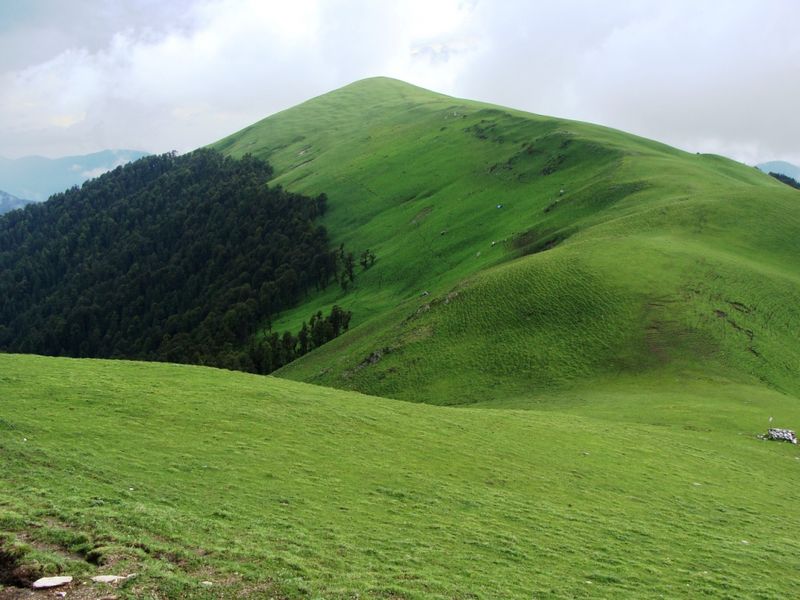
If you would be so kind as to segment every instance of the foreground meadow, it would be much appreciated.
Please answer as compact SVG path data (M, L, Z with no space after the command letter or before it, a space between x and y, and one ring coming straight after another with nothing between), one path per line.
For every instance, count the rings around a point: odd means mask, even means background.
M800 585L800 515L797 509L800 454L795 446L759 441L754 435L767 427L767 414L788 423L800 420L796 401L776 393L698 378L681 382L620 383L539 398L537 409L448 408L383 399L277 379L191 366L0 355L0 530L4 531L1 570L6 586L16 574L72 574L77 580L66 590L100 598L109 588L84 582L97 573L138 574L118 586L119 597L179 598L184 597L369 598L693 597L786 598ZM8 585L0 597L14 597Z

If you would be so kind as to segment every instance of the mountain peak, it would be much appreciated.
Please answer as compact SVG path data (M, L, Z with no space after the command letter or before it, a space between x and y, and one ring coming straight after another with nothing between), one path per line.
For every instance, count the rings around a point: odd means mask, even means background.
M2 214L23 207L32 201L19 198L7 192L0 190L0 214Z
M374 76L354 81L337 89L345 89L355 87L370 87L374 88L379 87L387 88L423 90L429 93L436 93L421 87L402 80L386 76Z
M311 100L310 102L323 98L339 98L346 99L350 102L355 102L362 106L366 103L382 103L400 100L405 101L420 102L436 98L449 98L447 96L401 80L384 76L376 76L358 80L329 92Z
M766 173L772 172L787 176L796 179L800 179L800 167L785 161L770 161L756 165L759 169Z

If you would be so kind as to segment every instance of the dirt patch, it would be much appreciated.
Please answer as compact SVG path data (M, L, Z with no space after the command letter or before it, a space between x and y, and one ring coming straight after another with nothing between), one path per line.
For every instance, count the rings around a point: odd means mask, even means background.
M753 309L744 304L736 301L727 300L726 302L733 308L738 311L746 314L750 314Z
M0 540L0 585L25 587L28 586L42 575L40 568L32 565L26 565L24 560L26 552L7 540Z
M411 224L417 225L423 221L427 217L432 213L433 207L428 205L418 212L411 221Z
M701 331L690 326L681 318L678 306L682 305L681 297L676 295L653 298L645 304L645 311L646 325L644 329L644 343L648 353L656 365L664 365L678 357L693 356L699 359L713 355L715 348L712 340Z
M392 352L393 348L389 347L385 347L374 351L360 363L356 367L357 370L376 364L386 355Z
M419 327L415 328L403 334L401 341L403 344L407 344L421 341L431 337L433 334L433 328L429 325Z
M103 590L80 581L74 581L70 584L49 589L33 590L29 588L15 587L7 587L0 590L0 600L41 599L47 598L51 600L56 597L55 592L65 592L67 600L116 600L119 596L108 589Z
M440 305L448 305L456 300L460 293L458 289L451 291L444 296L435 298L430 301L420 306L410 315L404 319L403 323L404 325L417 318ZM458 287L463 287L466 282L462 282Z
M645 340L649 354L655 358L658 364L663 365L669 363L669 354L667 349L667 345L664 340L663 331L665 328L664 323L656 321L650 324L645 330Z
M465 128L464 131L481 140L487 140L502 144L505 140L503 136L498 132L497 123L486 119L481 119L479 123L474 124Z
M728 316L726 312L715 308L714 313L717 317L722 319L736 331L743 334L747 336L750 341L753 341L754 337L754 332L751 330L741 326Z
M0 534L0 600L9 600L21 598L53 598L56 592L65 592L67 598L83 600L107 598L111 598L108 588L103 589L89 581L76 579L71 583L55 588L36 590L31 589L31 583L44 576L70 573L61 573L45 572L37 561L30 558L29 553L31 548L51 554L59 555L73 562L84 561L85 557L80 553L71 551L58 544L39 540L28 532L18 532L15 537Z
M550 175L554 173L560 169L567 158L567 156L563 154L559 154L550 158L541 171L541 174L544 176Z
M352 369L349 369L342 372L341 377L345 379L348 379L363 369L374 365L381 361L385 356L393 352L395 348L387 346L374 351Z
M569 233L564 231L556 232L549 230L537 231L539 230L529 230L525 232L517 235L511 241L512 248L518 251L519 256L523 256L537 253L549 250L560 244L569 237Z
M53 553L74 561L85 561L87 555L91 551L79 552L72 551L58 544L40 540L35 537L28 532L21 531L16 533L17 538L22 542L38 550ZM59 526L58 529L67 530Z

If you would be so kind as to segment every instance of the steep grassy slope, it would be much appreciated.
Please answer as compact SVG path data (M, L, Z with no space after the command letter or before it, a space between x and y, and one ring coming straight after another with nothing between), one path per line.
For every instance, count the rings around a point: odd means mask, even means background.
M333 236L355 249L371 247L379 256L375 267L361 274L354 289L343 297L334 289L285 315L276 327L294 329L314 311L337 301L353 311L358 328L280 371L283 376L381 395L438 403L486 402L528 398L622 375L640 376L645 387L651 377L692 378L697 371L800 394L800 307L800 194L754 169L720 157L690 154L617 131L446 97L387 78L361 81L266 119L220 142L215 146L234 155L250 152L269 159L276 166L277 182L306 193L328 192L331 207L326 223Z
M798 452L796 447L754 439L774 414L775 424L798 423L800 405L774 392L707 381L700 399L654 389L592 391L558 399L564 411L512 410L466 410L410 404L275 379L198 367L0 355L0 531L13 532L22 562L78 577L68 595L109 592L84 582L93 573L139 573L121 587L120 597L513 598L699 597L780 598L792 596L800 583ZM696 415L694 428L679 424L682 409ZM641 423L656 410L664 417L660 427ZM648 396L648 410L641 410L636 393Z

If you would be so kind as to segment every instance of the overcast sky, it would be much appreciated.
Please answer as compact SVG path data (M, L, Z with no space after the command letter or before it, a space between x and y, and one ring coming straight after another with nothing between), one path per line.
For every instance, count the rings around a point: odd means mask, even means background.
M185 151L212 142L274 112L366 76L387 75L452 95L488 101L534 112L600 123L663 141L690 151L718 152L750 164L778 158L800 164L800 3L795 0L546 0L206 0L0 0L0 155L12 158L32 154L54 157L112 148Z

